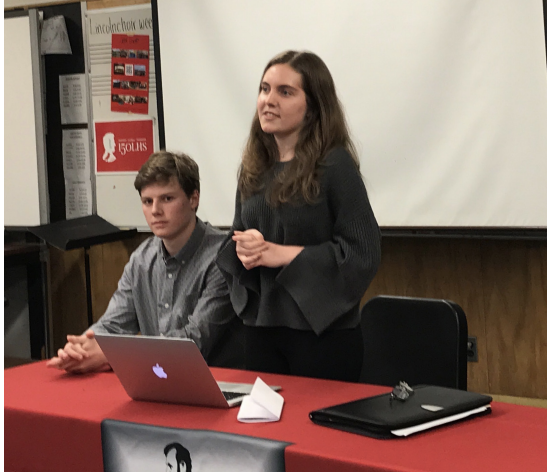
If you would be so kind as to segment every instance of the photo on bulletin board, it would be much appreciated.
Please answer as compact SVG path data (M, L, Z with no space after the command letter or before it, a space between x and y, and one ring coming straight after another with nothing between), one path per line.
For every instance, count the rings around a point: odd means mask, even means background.
M149 76L149 35L134 35L112 34L111 61L111 112L130 112L140 114L148 114Z
M153 120L136 120L128 121L94 122L96 154L96 174L138 172L140 168L154 151L153 126Z

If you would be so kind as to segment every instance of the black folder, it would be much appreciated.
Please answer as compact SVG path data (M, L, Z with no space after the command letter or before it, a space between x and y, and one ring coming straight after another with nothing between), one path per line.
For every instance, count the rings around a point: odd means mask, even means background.
M442 425L433 423L437 420L443 420L444 424L490 413L491 396L438 386L421 385L413 387L413 393L404 401L392 397L389 393L365 398L325 408L310 412L309 417L316 424L380 439L386 439L404 437L412 432L400 431L406 428L419 427L423 430ZM470 415L460 418L455 417L470 411Z

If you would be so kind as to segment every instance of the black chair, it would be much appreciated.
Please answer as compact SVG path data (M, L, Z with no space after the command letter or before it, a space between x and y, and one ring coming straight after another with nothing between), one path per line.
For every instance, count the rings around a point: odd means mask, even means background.
M390 386L395 386L401 381L405 381L410 385L428 384L467 390L467 320L464 312L457 304L447 300L414 298L390 296L377 296L368 301L361 310L361 324L364 341L364 359L360 382Z
M174 471L188 472L192 471L215 472L221 471L234 472L285 472L284 449L290 443L215 431L172 428L105 419L101 424L101 435L104 472L147 472L161 470L166 470L165 465L171 464Z

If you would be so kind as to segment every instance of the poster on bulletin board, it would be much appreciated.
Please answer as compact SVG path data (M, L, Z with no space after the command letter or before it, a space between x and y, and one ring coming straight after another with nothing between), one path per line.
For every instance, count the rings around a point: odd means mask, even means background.
M113 34L111 53L112 58L111 77L111 112L128 112L140 114L148 114L149 76L149 35L135 35Z
M135 120L128 121L95 122L96 169L96 174L138 172L140 168L154 151L153 130L153 120Z
M135 121L149 119L153 127L153 149L148 149L149 155L159 149L153 28L151 3L119 7L91 9L87 11L86 32L90 58L90 85L91 101L90 106L92 118L91 133L94 137L94 123L103 122ZM100 173L96 173L97 165L96 153L100 151L99 160L104 156L103 137L107 131L94 141L91 151L92 167L95 179L94 185L97 213L112 224L122 227L135 227L145 231L149 231L140 205L136 205L136 191L133 184L136 176L136 171L111 170L125 157L114 153L117 158L108 168L107 162L102 160L99 164ZM113 77L113 34L141 36L149 37L148 53L149 57L148 74L142 77L148 77L147 94L148 114L137 114L135 104L131 108L132 113L122 113L118 111L112 111L112 95L125 95L118 89L113 93L112 80L128 80ZM118 140L118 135L114 132L113 140ZM129 63L135 58L128 58ZM131 50L143 49L121 48Z

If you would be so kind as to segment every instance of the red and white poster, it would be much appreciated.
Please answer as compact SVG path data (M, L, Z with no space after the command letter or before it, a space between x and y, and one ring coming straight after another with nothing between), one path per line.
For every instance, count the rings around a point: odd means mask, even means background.
M96 168L97 174L104 173L137 172L154 151L153 120L136 120L132 121L95 122Z
M111 112L129 112L143 114L148 114L149 82L149 35L142 35L112 34L112 56L111 79Z

